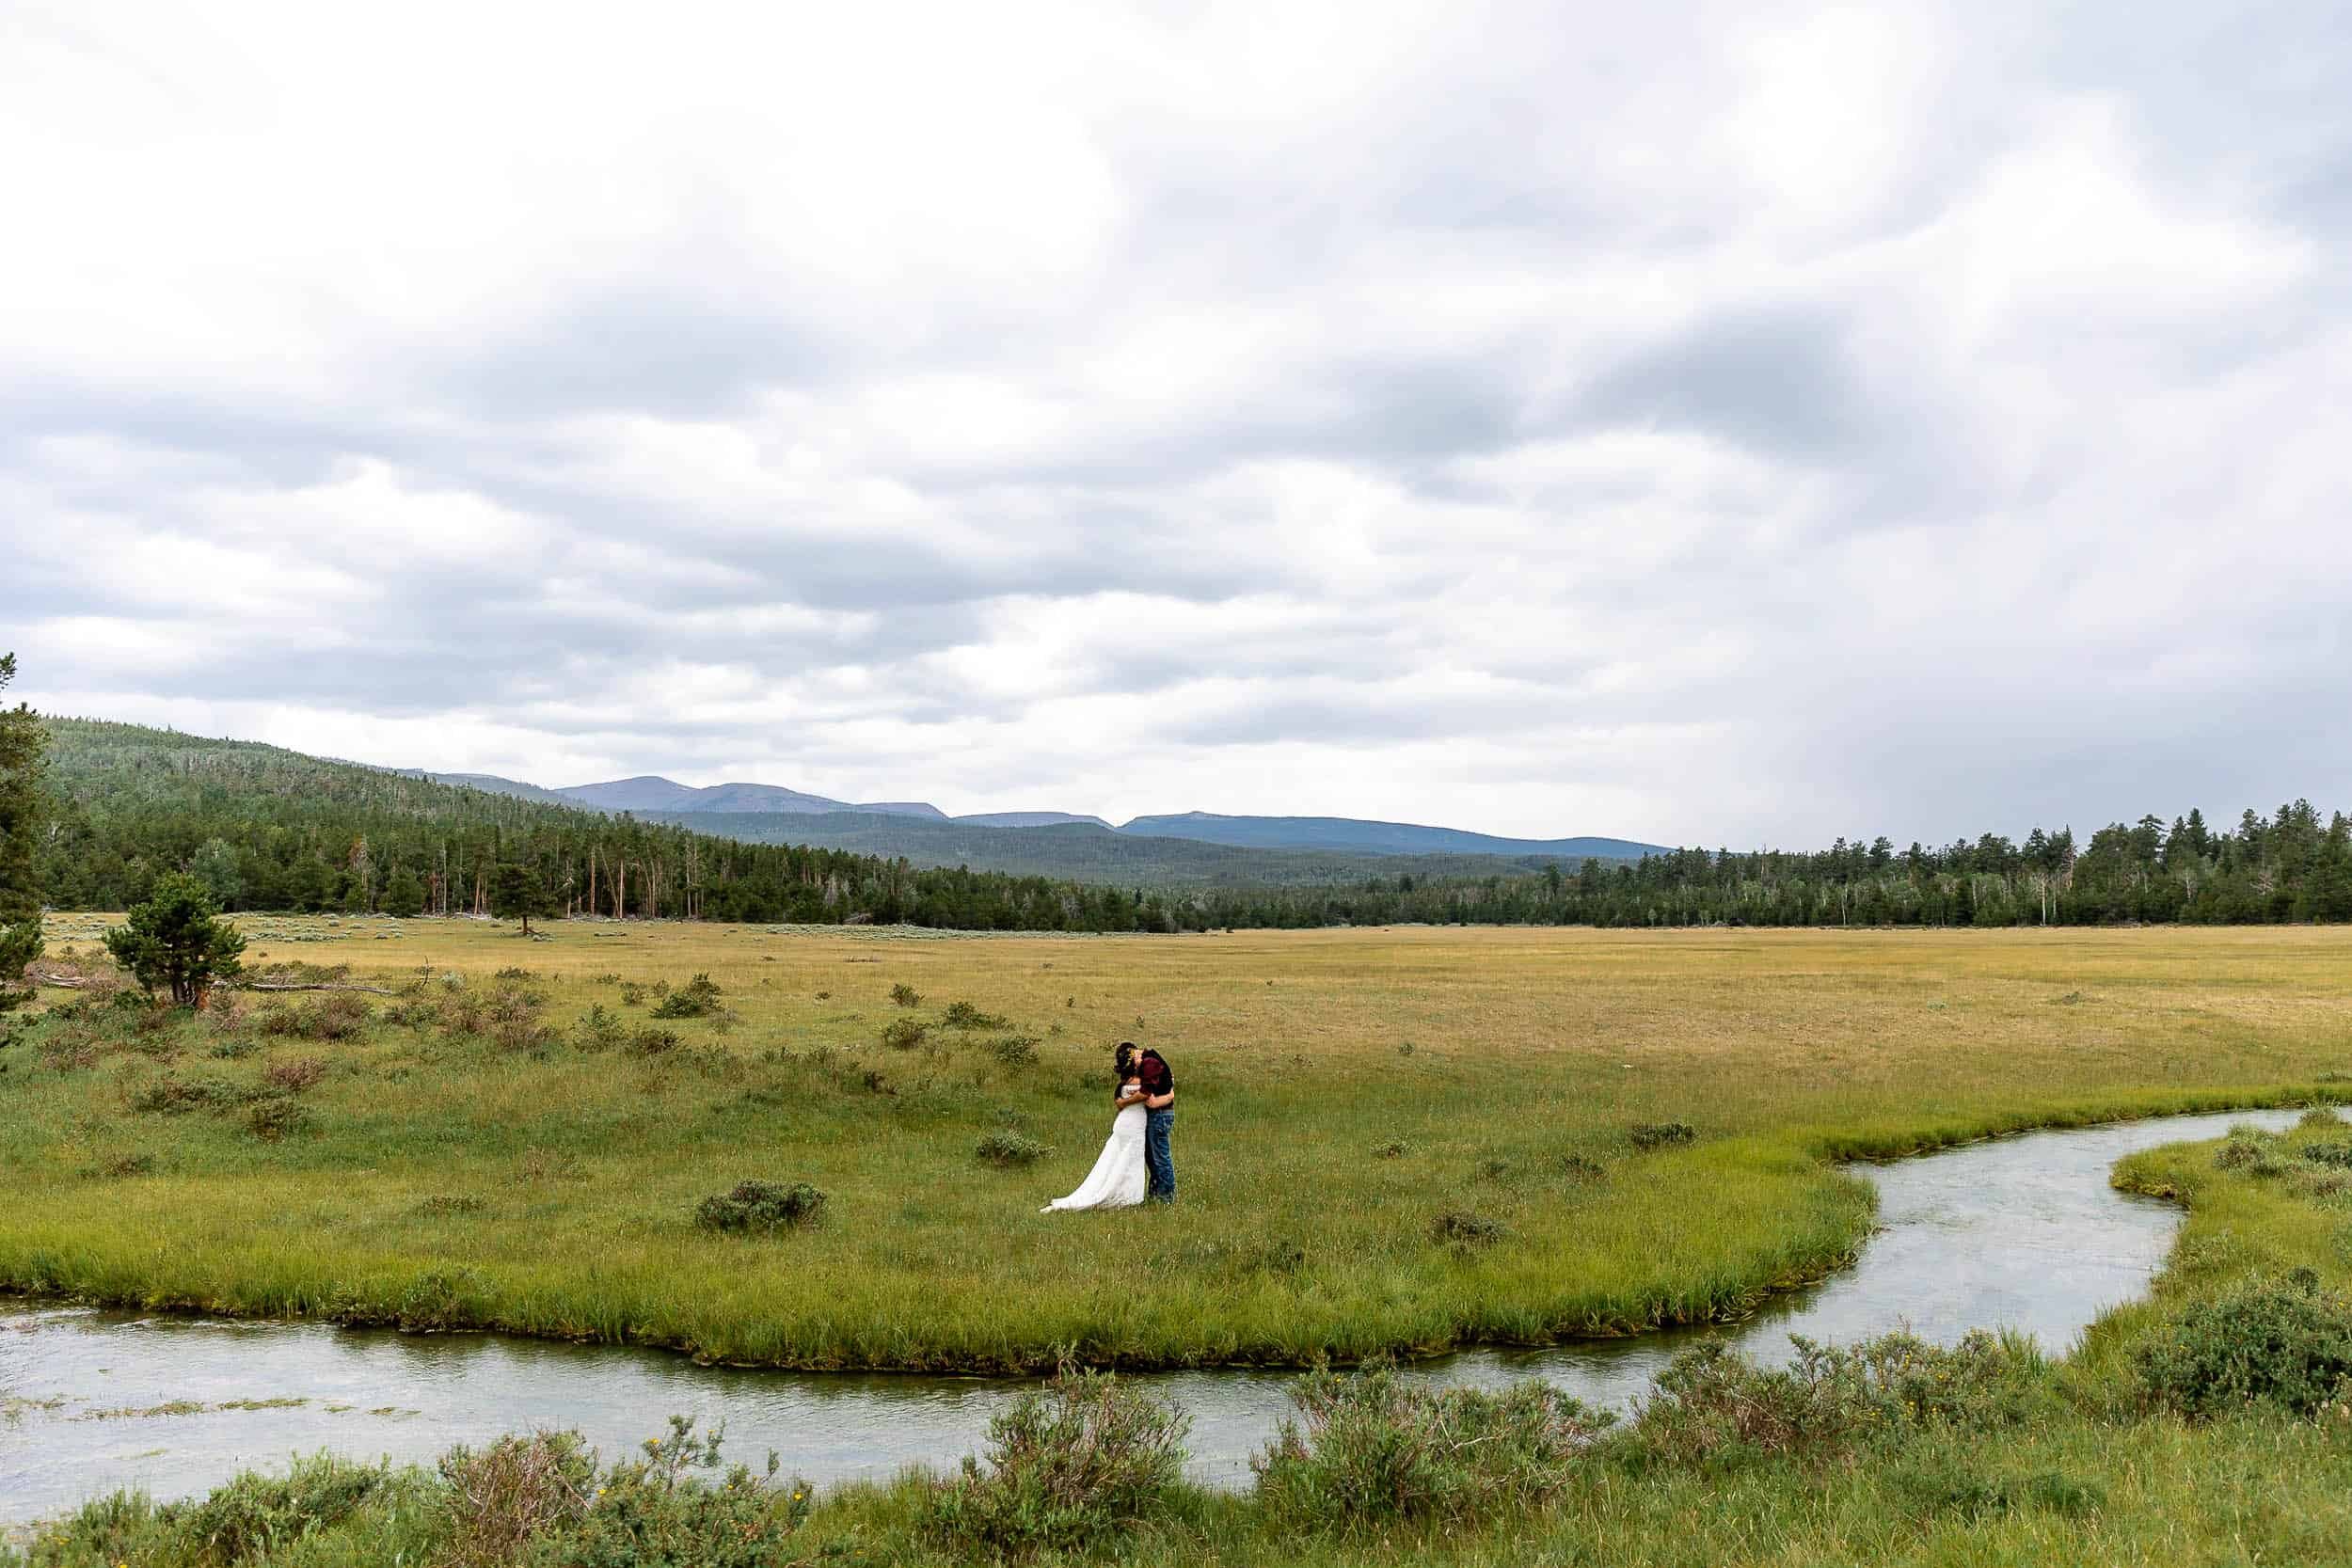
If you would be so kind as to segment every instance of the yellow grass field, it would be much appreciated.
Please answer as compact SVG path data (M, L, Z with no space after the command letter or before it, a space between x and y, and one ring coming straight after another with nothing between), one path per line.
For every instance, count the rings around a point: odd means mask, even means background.
M1408 928L1081 938L556 922L532 942L499 925L245 916L248 965L348 965L376 1015L344 1039L304 1038L298 993L159 1026L60 990L85 1015L45 1021L0 1102L0 1284L122 1302L459 1325L670 1344L717 1358L807 1366L1037 1368L1065 1350L1119 1366L1273 1362L1609 1332L1740 1314L1763 1290L1834 1267L1867 1229L1867 1193L1831 1164L2050 1122L2352 1095L2352 929L1879 932ZM1041 1217L1039 1203L1077 1184L1106 1131L1109 1046L1129 1037L1162 1049L1180 1075L1175 1211ZM812 1180L830 1196L817 1224L755 1240L697 1230L695 1202L747 1177ZM652 986L714 980L733 1019L654 1023ZM1037 1165L1003 1170L974 1158L977 1140L1003 1128L1053 1147ZM90 958L103 917L59 916L50 927L52 963ZM511 991L539 1000L503 1044L475 1008ZM894 1051L882 1032L906 1017L930 1025L922 1044ZM1693 1141L1640 1148L1634 1129L1677 1121ZM941 1018L959 1000L1006 1023L959 1031ZM1036 1063L1000 1061L992 1039L1033 1036ZM246 1105L273 1092L299 1114L268 1127ZM272 1091L271 1069L299 1058L317 1081ZM596 1006L623 1028L597 1039L579 1021Z

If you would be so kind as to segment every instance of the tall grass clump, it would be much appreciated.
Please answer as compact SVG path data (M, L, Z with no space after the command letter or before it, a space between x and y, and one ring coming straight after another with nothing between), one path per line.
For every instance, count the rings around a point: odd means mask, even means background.
M966 1456L959 1474L940 1484L929 1505L927 1530L939 1544L961 1556L977 1551L1005 1556L1078 1549L1106 1543L1130 1525L1165 1513L1180 1486L1188 1420L1165 1401L1114 1376L1064 1367L1054 1380L992 1419L986 1460Z
M1537 1504L1568 1482L1572 1461L1609 1419L1549 1385L1529 1380L1500 1393L1462 1387L1440 1388L1406 1380L1390 1364L1349 1375L1320 1369L1295 1381L1291 1394L1305 1421L1286 1420L1275 1443L1253 1462L1260 1503L1271 1518L1295 1528L1324 1530L1433 1520L1469 1520Z

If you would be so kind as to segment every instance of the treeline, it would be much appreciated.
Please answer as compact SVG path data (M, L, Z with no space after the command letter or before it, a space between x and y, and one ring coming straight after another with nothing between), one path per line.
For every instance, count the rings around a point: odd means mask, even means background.
M1148 893L988 873L915 869L903 861L821 848L742 844L658 824L498 796L246 742L215 740L116 722L49 719L45 812L35 829L34 871L44 900L56 908L116 910L145 900L159 875L183 869L197 875L227 910L455 914L487 912L500 865L526 866L559 914L780 923L906 923L955 928L1107 931L1176 928L1165 900Z
M2197 810L2168 824L2154 816L2102 829L2083 847L2070 830L2036 830L2020 844L1994 833L1941 847L1844 841L1818 852L1681 849L1627 863L1549 869L1540 876L1436 882L1393 878L1340 894L1266 890L1216 903L1211 924L1298 927L1403 922L1590 925L1599 927L1753 926L1835 927L1858 926L1998 927L2139 923L2261 924L2352 921L2352 820L2340 812L2324 820L2308 801L2297 800L2266 816L2249 809L2233 831L2214 831ZM1199 900L1179 907L1180 920L1200 914Z
M2106 827L2081 846L2069 829L1899 849L1884 837L1808 852L1680 849L1641 860L1463 878L1391 873L1327 887L1132 888L992 871L914 868L906 860L803 846L749 844L656 823L517 800L258 745L94 721L50 720L45 811L32 855L41 896L56 908L120 909L142 900L163 872L192 870L228 909L405 914L485 912L501 864L522 864L541 885L552 913L778 923L903 923L946 928L1119 931L1420 923L1694 926L1990 927L2146 923L2248 924L2352 920L2352 819L2297 801L2215 831L2199 813Z

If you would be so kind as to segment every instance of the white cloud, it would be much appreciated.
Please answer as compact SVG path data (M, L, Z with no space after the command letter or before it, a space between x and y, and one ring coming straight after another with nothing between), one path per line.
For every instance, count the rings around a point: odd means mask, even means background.
M390 19L294 4L18 8L0 73L1 196L24 242L0 250L0 632L34 701L391 762L565 782L645 770L982 808L1340 812L1522 832L1802 844L1856 831L1931 837L2321 793L2352 764L2339 727L2352 465L2328 414L2352 399L2341 173L2352 161L2343 30L2314 3L2217 34L2189 8L1682 6L1615 17L1429 3L1302 6L414 7Z

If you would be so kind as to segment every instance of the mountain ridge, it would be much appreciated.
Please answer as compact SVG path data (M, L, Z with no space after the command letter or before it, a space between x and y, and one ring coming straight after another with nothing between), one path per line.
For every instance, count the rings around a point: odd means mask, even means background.
M1431 825L1344 817L1229 815L1201 812L1139 816L1116 826L1097 816L1053 811L998 812L952 816L925 801L850 802L782 786L744 782L692 787L656 774L550 788L493 775L405 770L424 778L524 799L668 818L693 816L706 832L724 832L714 823L726 817L757 816L813 819L850 814L1010 832L1078 825L1137 838L1184 841L1238 848L1377 857L1497 857L1508 860L1629 860L1667 851L1664 846L1600 835L1528 840ZM825 835L869 852L894 853L886 833L837 824ZM929 850L939 842L934 836L907 840Z

